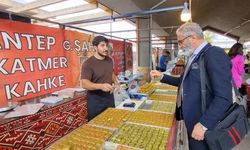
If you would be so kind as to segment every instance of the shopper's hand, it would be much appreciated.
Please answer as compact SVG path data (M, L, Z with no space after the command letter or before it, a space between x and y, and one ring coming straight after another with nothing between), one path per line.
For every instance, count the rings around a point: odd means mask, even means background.
M201 124L199 123L197 123L194 127L193 132L192 130L192 135L191 135L193 139L194 137L194 139L199 141L204 140L205 130L203 129Z
M151 78L161 78L163 74L160 72L156 70L152 70L150 73Z
M105 92L109 92L113 90L111 89L113 89L111 85L107 83L103 83L105 84L101 84L101 90Z

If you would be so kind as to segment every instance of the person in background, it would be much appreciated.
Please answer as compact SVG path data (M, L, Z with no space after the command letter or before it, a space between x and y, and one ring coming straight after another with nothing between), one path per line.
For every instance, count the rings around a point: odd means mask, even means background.
M165 48L162 52L162 54L160 58L160 65L159 69L161 72L165 72L166 71L166 67L168 62L168 53L170 56L170 54Z
M241 90L239 90L242 94L246 94L244 86L242 88L242 82L243 74L245 73L244 66L244 62L243 49L243 45L239 43L237 43L233 45L229 51L228 54L231 59L232 67L231 72L232 70L232 77L237 88L240 89L241 87Z
M217 124L223 117L225 113L232 104L232 87L231 82L232 78L231 71L231 64L230 59L222 48L212 46L208 43L204 41L204 37L203 32L201 28L197 23L191 22L187 22L178 28L176 32L179 48L184 50L188 56L190 56L186 66L185 65L185 70L181 77L175 77L153 70L150 73L153 78L156 77L161 78L161 82L170 84L175 86L179 86L177 100L177 112L176 116L178 120L183 120L187 128L188 137L190 150L208 150L208 146L204 139L205 131L214 129ZM210 91L207 86L206 90L211 92L207 92L207 106L206 110L203 114L202 112L201 83L199 62L201 54L204 54L204 64L211 87Z
M108 48L108 39L102 36L98 36L93 39L92 43L94 48L96 52L95 52L94 56L91 56L82 66L81 72L81 76L83 87L84 88L88 90L87 97L87 101L88 119L89 121L109 107L115 107L113 92L113 88L112 84L114 83L115 88L120 89L119 88L119 85L116 77L113 71L113 63L112 59L107 55L109 55Z
M246 57L247 61L249 61L250 59L250 52L247 52Z

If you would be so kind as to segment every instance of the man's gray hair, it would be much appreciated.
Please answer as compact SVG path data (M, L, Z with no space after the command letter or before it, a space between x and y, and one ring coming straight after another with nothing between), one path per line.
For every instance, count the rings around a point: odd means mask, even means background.
M176 34L180 33L184 36L186 37L192 35L192 34L196 35L198 39L204 39L203 32L199 24L192 22L188 22L182 25L177 29Z

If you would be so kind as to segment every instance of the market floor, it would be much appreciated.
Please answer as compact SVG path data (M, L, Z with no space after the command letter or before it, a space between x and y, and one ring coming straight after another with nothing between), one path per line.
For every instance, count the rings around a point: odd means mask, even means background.
M250 148L250 130L249 132L245 139L238 145L234 148L232 149L235 150L249 150ZM249 121L250 123L250 118Z

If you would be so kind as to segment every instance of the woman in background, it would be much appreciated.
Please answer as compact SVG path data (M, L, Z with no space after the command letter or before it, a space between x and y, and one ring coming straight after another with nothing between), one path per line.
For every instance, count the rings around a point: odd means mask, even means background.
M231 59L232 67L232 77L234 81L237 88L240 89L242 86L242 75L245 73L244 68L244 62L243 49L243 45L239 43L237 43L233 45L230 50L228 54ZM241 93L241 90L240 91Z

